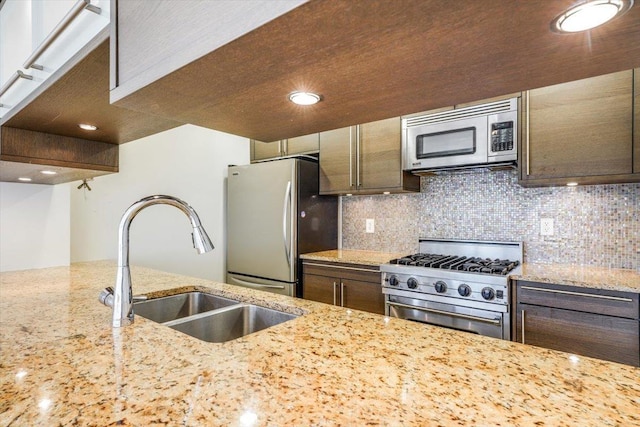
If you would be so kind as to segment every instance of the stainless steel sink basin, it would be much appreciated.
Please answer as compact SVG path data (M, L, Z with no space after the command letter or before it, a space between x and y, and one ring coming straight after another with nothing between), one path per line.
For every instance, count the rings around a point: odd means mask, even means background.
M239 304L212 312L166 323L165 325L196 338L209 342L217 343L229 341L299 317L295 315L249 304Z
M134 314L159 323L163 323L209 311L238 304L238 301L233 300L222 297L201 292L189 292L180 294L137 302L134 303Z

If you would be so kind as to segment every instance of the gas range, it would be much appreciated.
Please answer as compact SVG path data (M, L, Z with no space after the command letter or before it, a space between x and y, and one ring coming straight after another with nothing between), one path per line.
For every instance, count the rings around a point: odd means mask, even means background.
M470 241L433 239L420 239L419 253L392 260L381 266L383 291L385 298L387 315L469 331L500 338L509 339L509 274L520 273L523 255L522 242L510 242Z

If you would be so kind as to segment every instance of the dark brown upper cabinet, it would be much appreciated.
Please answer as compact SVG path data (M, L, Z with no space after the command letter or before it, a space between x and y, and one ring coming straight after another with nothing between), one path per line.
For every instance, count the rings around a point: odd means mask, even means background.
M327 195L396 193L407 192L417 192L420 188L420 178L402 170L401 120L397 117L320 133L320 194Z
M520 183L525 186L540 186L563 185L572 182L580 184L602 184L640 181L640 171L638 160L640 141L637 130L638 112L636 106L634 115L634 70L629 70L532 90L523 94L520 157ZM637 107L639 90L636 85L635 103Z
M319 133L307 135L271 142L264 142L255 140L251 140L250 146L251 154L251 162L259 161L297 155L310 155L317 154L319 150Z

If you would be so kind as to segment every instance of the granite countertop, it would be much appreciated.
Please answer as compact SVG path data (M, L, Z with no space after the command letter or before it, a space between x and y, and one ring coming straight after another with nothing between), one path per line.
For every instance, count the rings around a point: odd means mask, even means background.
M334 250L329 250L304 254L300 256L303 260L311 260L363 265L376 266L386 263L395 258L398 258L406 255L406 253L390 253L373 251L342 249L338 249Z
M618 291L640 293L640 271L635 270L553 263L523 263L521 273L509 276L515 279L582 287ZM349 263L374 266L386 263L392 259L407 255L403 253L391 253L371 251L342 249L310 253L301 255L303 259L345 263Z
M640 291L640 271L627 269L618 269L602 267L573 265L569 264L553 264L523 263L521 274L510 276L514 279L559 284L589 288L639 293Z
M116 268L112 262L97 262L54 268L0 274L0 426L102 425L269 426L440 425L501 426L640 426L640 368L617 364L421 324L213 282L132 267L134 293L161 293L173 288L200 289L304 315L296 319L233 341L217 344L203 342L137 316L134 325L116 329L110 327L111 310L96 301L100 289L113 284Z

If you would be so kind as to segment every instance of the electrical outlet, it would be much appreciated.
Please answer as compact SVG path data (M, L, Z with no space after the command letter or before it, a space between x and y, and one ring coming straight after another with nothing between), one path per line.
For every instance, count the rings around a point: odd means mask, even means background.
M554 234L554 220L551 218L541 218L540 225L540 234L543 236L553 236Z
M366 233L374 233L375 231L375 223L374 219L366 219Z

